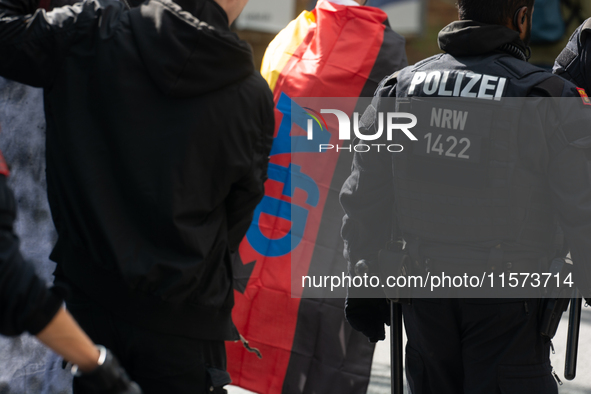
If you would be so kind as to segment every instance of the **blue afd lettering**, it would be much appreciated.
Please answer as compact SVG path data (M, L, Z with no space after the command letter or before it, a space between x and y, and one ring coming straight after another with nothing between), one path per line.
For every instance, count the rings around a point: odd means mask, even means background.
M296 188L302 190L307 193L306 204L310 205L313 207L317 206L320 197L319 190L314 180L307 175L301 172L301 166L293 164L291 164L286 168L269 162L268 175L269 179L284 183L282 194L292 198Z
M319 144L326 144L330 142L331 133L326 130L321 129L317 123L313 121L313 134L314 138L308 141L307 136L291 136L291 131L294 125L299 126L302 130L306 131L308 126L308 119L313 119L305 110L284 93L282 93L276 107L283 115L283 117L277 135L274 140L270 156L279 154L290 153L313 152L318 152L318 148Z
M252 223L246 235L248 241L255 250L262 255L272 257L282 256L291 252L301 241L306 225L308 214L308 209L273 197L265 196L255 211ZM314 207L318 204L320 195L318 187L312 178L302 173L300 166L292 164L286 167L270 163L268 171L269 178L284 184L282 194L291 198L297 188L307 193L306 204ZM260 217L262 213L291 221L291 230L283 237L274 239L266 237L261 230Z
M255 211L253 221L247 233L247 238L249 242L256 251L262 255L272 257L276 257L285 255L291 252L299 243L304 231L307 219L308 211L303 208L275 198L264 196ZM289 232L281 238L271 239L264 235L261 230L259 221L262 213L264 213L291 221L292 211L295 218L292 222L291 228ZM293 240L296 244L292 245Z

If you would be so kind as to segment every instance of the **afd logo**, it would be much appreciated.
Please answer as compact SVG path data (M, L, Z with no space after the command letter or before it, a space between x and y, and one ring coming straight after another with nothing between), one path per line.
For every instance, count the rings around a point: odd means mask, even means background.
M377 113L377 127L374 127L375 134L365 134L361 133L359 125L360 114L356 111L353 115L353 132L356 138L363 141L375 141L382 137L385 129L387 141L392 141L394 130L402 131L411 141L417 141L417 139L410 130L417 124L417 119L415 115L409 113L399 112ZM312 118L307 120L307 140L314 140L314 120L322 131L322 123L327 128L327 123L321 114L332 114L336 116L339 124L339 140L344 141L351 140L351 121L348 115L343 111L335 109L321 109L319 114L307 107L304 108L312 112L307 114ZM337 151L344 150L360 152L366 152L370 150L372 146L380 150L380 147L384 147L391 152L399 152L403 150L402 145L396 144L387 145L385 144L359 144L345 147L321 142L318 146L319 152L335 149ZM410 120L410 122L402 123L398 122L405 119Z
M318 173L305 173L301 166L291 162L286 166L270 162L268 168L268 177L270 181L283 185L280 196L265 195L255 210L252 223L246 235L248 242L257 253L267 257L278 257L287 255L301 243L307 225L309 213L318 207L321 195L318 183ZM320 114L310 108L300 106L287 95L282 93L276 105L277 110L283 115L277 131L270 154L271 158L284 155L291 155L295 153L310 153L317 154L317 143L329 143L331 136L324 118ZM297 129L305 130L308 120L312 121L316 133L314 141L308 141L306 136L291 132ZM297 190L305 193L306 197L305 201L291 201ZM289 232L278 230L288 222Z
M361 152L370 149L381 148L390 152L401 151L402 146L394 144L359 144L352 146L331 145L331 133L328 129L327 116L336 116L339 123L339 141L352 140L351 121L344 111L333 109L325 109L316 111L308 107L302 107L285 94L281 94L276 106L282 117L275 137L270 155L272 160L268 167L268 179L276 185L280 185L280 195L265 195L255 211L252 223L246 235L248 242L257 253L267 257L277 257L289 255L301 243L306 230L311 213L318 213L322 199L321 185L327 181L322 177L328 162L335 166L339 155L329 155L315 156L329 149ZM417 122L415 115L403 113L377 113L377 128L373 135L363 135L359 130L359 113L354 113L353 118L353 135L365 141L376 141L384 132L390 141L395 130L403 131L410 140L417 140L410 130ZM320 164L317 171L312 171L310 166L302 166L302 160L310 161L316 158ZM292 199L297 193L304 193L306 199ZM289 164L283 160L273 160L276 156L284 158L290 156ZM399 122L403 118L410 119L410 123ZM306 153L303 159L299 153Z

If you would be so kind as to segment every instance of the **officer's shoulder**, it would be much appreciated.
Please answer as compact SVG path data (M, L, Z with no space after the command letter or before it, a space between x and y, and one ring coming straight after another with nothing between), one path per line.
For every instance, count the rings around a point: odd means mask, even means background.
M583 22L576 30L572 35L570 40L576 40L581 44L585 44L586 42L590 42L589 37L591 34L591 18L589 18Z
M573 64L583 50L588 50L587 47L591 46L591 40L587 39L591 32L591 18L589 18L574 31L565 47L561 52L556 59L553 72L559 75L566 73L568 69L570 69Z
M423 67L432 62L439 60L444 54L438 54L422 60L412 65L410 65L394 73L387 77L383 80L384 86L394 85L400 78L406 76L407 74L415 72L419 70Z
M584 89L579 87L569 80L557 75L551 74L547 78L542 80L533 86L531 90L531 96L542 97L574 97L588 99L587 94Z
M441 53L434 55L419 61L402 69L401 72L414 72L419 70L425 67L434 62L441 60L441 58L446 56L446 54L444 53Z
M380 83L379 84L376 90L376 95L381 95L380 92L382 92L386 89L388 90L395 86L397 83L400 72L407 68L408 68L408 66L400 70L396 71L393 73L384 77Z
M387 76L382 79L382 80L378 85L374 93L374 100L380 97L386 97L391 95L396 86L399 74L401 70L399 70Z
M407 66L387 76L381 81L376 90L376 95L381 96L386 96L390 95L392 88L396 86L399 80L407 75L416 71L425 65L438 59L445 54L438 54L425 59L418 62L412 65Z
M494 63L502 68L510 78L517 80L522 84L529 87L527 96L544 97L561 97L565 95L565 85L568 81L551 73L550 71L511 56L500 56L494 60Z
M511 78L520 79L524 79L530 77L539 77L546 74L550 74L549 71L517 58L509 55L504 54L493 59L494 63L504 69Z
M377 88L376 92L378 92L386 88L396 85L398 78L399 75L402 70L399 70L385 77L384 78L380 83Z
M537 83L533 86L530 92L532 96L541 97L561 97L571 95L567 92L576 92L576 87L570 82L558 76L550 74L548 78L544 79ZM571 87L572 84L572 90Z

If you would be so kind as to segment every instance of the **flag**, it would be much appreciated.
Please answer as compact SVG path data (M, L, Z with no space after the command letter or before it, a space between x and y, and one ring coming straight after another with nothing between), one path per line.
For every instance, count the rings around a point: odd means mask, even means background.
M228 343L228 368L234 384L258 393L358 393L367 391L374 347L359 333L353 330L344 319L343 298L314 298L314 289L303 289L298 283L304 275L332 275L346 270L340 231L343 213L338 202L338 193L350 171L352 152L319 154L318 148L306 143L306 121L312 118L325 143L337 144L336 117L323 116L313 109L299 107L297 98L356 97L371 97L383 78L406 65L403 39L388 27L386 14L377 8L338 5L321 0L313 11L303 13L280 32L267 49L261 71L274 93L276 129L265 188L265 195L255 212L253 222L234 259L235 303L233 318L238 330L262 355L262 360L238 343ZM356 98L345 103L345 112L352 113L356 108Z

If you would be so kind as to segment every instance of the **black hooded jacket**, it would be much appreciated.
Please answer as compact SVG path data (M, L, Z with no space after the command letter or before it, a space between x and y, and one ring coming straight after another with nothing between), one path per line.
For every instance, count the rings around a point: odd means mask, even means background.
M211 340L235 338L231 317L233 302L231 252L236 250L250 223L253 211L262 196L274 126L272 96L264 80L255 72L250 48L229 30L227 16L214 0L194 0L186 10L168 0L150 0L129 11L121 1L91 0L48 12L36 9L36 0L0 0L0 75L27 84L44 88L47 126L47 169L48 197L59 238L51 256L58 264L56 276L74 285L118 315L158 331Z

